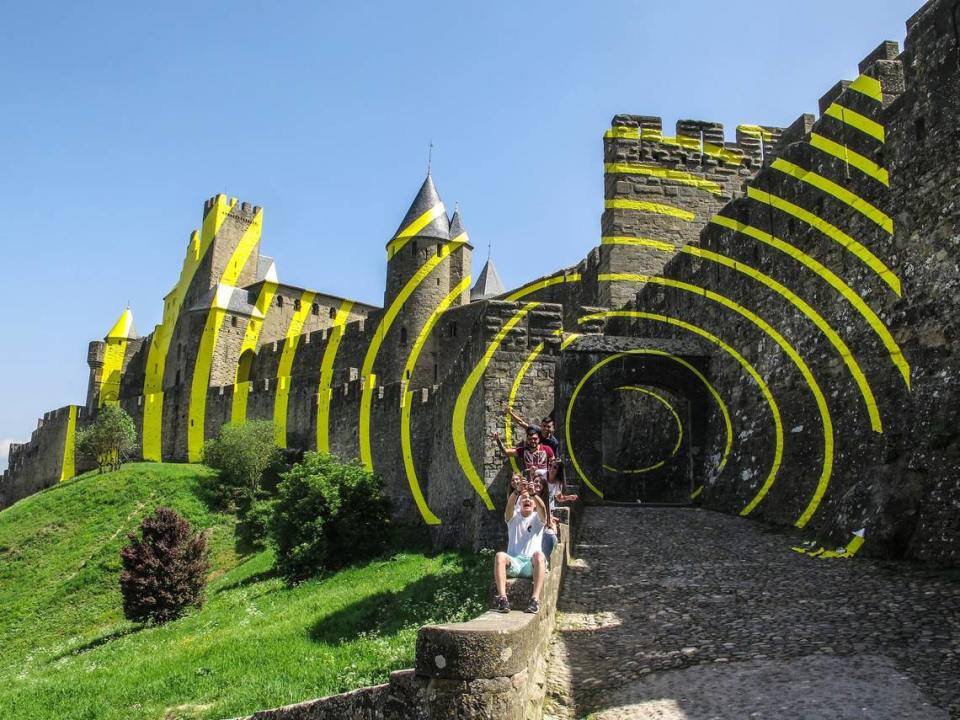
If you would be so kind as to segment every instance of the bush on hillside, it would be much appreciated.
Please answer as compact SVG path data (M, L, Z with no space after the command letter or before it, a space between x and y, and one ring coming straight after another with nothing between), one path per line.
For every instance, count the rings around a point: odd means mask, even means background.
M265 549L269 534L269 526L274 512L275 500L254 500L249 506L238 518L235 529L237 549L242 552L247 552Z
M76 430L75 447L80 454L96 462L99 472L119 469L123 462L127 460L138 444L135 424L129 414L117 405L110 404L100 407L93 425Z
M203 453L203 463L218 471L218 475L206 481L203 487L216 507L244 512L257 497L266 471L283 461L283 455L275 445L274 424L269 421L250 421L239 423L229 423L222 426L217 436L205 442Z
M277 550L277 565L282 575L292 582L376 556L387 547L390 529L390 503L383 493L383 480L357 462L341 463L326 454L307 452L302 462L283 474L278 490L270 526L270 534Z
M182 616L190 606L201 607L204 601L204 592L210 565L206 533L194 533L189 522L172 509L160 507L140 523L138 534L128 533L129 544L121 550L122 572L120 582L125 617L132 621L164 623Z

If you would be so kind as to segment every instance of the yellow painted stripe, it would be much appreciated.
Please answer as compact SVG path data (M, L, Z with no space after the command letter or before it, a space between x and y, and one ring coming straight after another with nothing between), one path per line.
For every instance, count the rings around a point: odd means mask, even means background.
M627 210L644 212L674 217L690 223L696 218L695 213L665 204L642 201L616 199L618 200L605 200L605 208Z
M105 337L104 360L97 394L99 407L105 404L117 404L119 400L124 364L128 342L133 330L133 312L127 307Z
M764 141L772 141L773 137L773 133L759 125L749 124L741 124L736 127L743 134L761 138Z
M623 474L643 474L657 469L665 465L665 461L660 461L652 465L643 468L628 470L621 470L605 464L602 465L603 469L611 472Z
M392 258L398 252L408 243L410 239L427 226L435 219L446 212L445 208L442 202L438 203L425 212L397 234L390 242L387 247L388 259Z
M265 281L255 303L255 307L262 314L262 318L251 317L246 326L240 350L239 358L242 358L245 352L250 351L256 352L259 344L259 338L268 313L272 305L278 283L270 281ZM239 381L239 363L234 382L234 393L231 408L231 422L238 423L246 420L247 403L252 384L249 379L243 382Z
M699 485L689 496L691 500L695 500L702 493L704 485Z
M206 402L213 359L222 324L226 316L226 305L229 300L228 292L234 288L261 236L263 215L261 210L256 214L231 255L216 287L211 307L207 316L192 375L190 401L188 412L187 445L189 463L201 461L205 433L205 420Z
M517 301L535 292L554 285L566 282L569 283L580 281L581 277L580 273L572 273L567 275L560 275L552 276L542 280L535 281L524 286L515 291L504 298L505 301Z
M622 386L615 389L618 390L629 390L639 392L653 397L663 404L670 412L674 417L678 430L676 443L670 454L671 457L675 455L681 446L683 437L683 430L679 415L670 402L657 393L638 386ZM641 474L649 472L659 468L665 465L666 461L662 460L652 465L637 469L623 470L604 464L603 468L611 472L626 474Z
M827 550L822 546L814 550L809 549L802 546L795 546L791 548L794 551L808 556L812 558L822 559L849 558L854 556L862 546L864 542L864 530L861 529L855 532L846 546L833 550Z
M117 404L121 385L123 365L128 342L126 338L107 337L98 395L99 399L99 406L106 404Z
M704 141L702 151L703 153L717 158L725 162L733 164L741 164L743 157L743 152L738 150L734 150L723 146Z
M664 252L674 252L678 250L677 246L669 242L647 238L638 237L616 236L605 236L601 238L601 245L626 245L647 247Z
M714 194L719 194L723 191L720 184L689 173L641 163L614 163L605 165L605 173L610 174L630 174L661 178L683 185L696 187Z
M65 437L60 478L61 482L72 478L76 475L75 464L76 429L77 413L77 406L70 405L68 411L68 420L65 432Z
M315 293L311 291L304 291L300 300L300 309L295 312L288 327L283 346L277 372L277 381L274 405L274 422L275 442L278 447L287 448L287 422L290 387L292 382L292 370L293 364L302 333L303 326L311 309Z
M756 280L783 297L795 307L820 329L840 356L857 384L865 404L872 428L875 432L882 433L882 423L875 397L863 372L849 347L821 314L800 297L771 277L745 264L718 253L691 245L679 247L679 252L708 260L737 271Z
M814 375L796 349L772 326L750 310L724 296L702 287L671 279L645 275L623 274L599 274L598 281L620 281L647 282L671 287L701 296L736 312L756 326L770 337L794 363L813 394L820 415L823 435L823 452L822 469L812 498L796 523L797 527L804 527L816 510L828 486L832 471L834 452L834 435L831 415L824 395ZM766 493L766 489L762 488L760 493L741 511L741 515L750 514Z
M882 143L885 142L885 130L882 124L878 123L863 115L847 108L836 103L832 103L824 112L824 115L834 118L872 137Z
M545 342L540 342L529 354L520 368L514 380L509 393L507 403L508 411L505 417L505 428L504 435L509 447L514 445L512 421L512 417L510 413L513 409L518 391L522 380L532 364L545 347ZM509 462L514 473L521 473L520 468L514 456L508 456ZM556 335L562 333L562 328L555 332Z
M801 167L782 159L775 159L771 167L827 193L863 215L889 233L893 234L893 223L891 218L870 203L836 183L814 172Z
M637 386L622 386L615 389L618 390L629 390L646 394L653 397L663 404L670 412L674 417L677 427L678 435L676 443L670 454L672 456L676 455L682 443L683 435L683 428L681 420L675 409L669 401L657 393L645 388Z
M628 317L666 323L694 333L710 341L729 355L748 373L757 385L764 397L770 410L774 424L775 436L775 444L773 461L765 481L756 495L741 512L741 516L752 511L773 485L781 465L784 442L782 421L778 405L769 387L751 363L730 345L701 327L676 318L640 311L607 311L578 318L578 323L609 317ZM580 476L585 478L574 458L570 449L569 410L568 405L568 421L567 425L568 451ZM626 351L626 354L637 354L650 351ZM732 428L728 426L728 439L732 437ZM714 395L719 400L720 395Z
M486 349L481 359L470 373L460 390L455 403L452 426L452 433L455 451L458 461L466 477L489 510L494 510L494 505L488 494L483 480L478 473L472 461L467 444L466 415L470 400L476 387L499 346L510 331L533 309L542 304L537 302L528 302L510 318L498 332Z
M850 372L857 385L865 404L872 428L876 433L882 433L882 424L875 397L863 372L849 347L818 311L786 287L769 276L731 258L711 251L693 246L684 246L680 251L736 270L756 280L783 297L795 307L814 324L825 336L840 356Z
M660 144L681 147L715 157L724 161L738 164L742 161L743 153L717 144L706 142L701 143L701 137L680 135L674 136L663 136L662 131L652 128L645 128L641 131L638 127L614 126L605 132L605 138L628 139L633 139Z
M728 460L729 454L732 448L733 436L732 422L728 407L715 388L703 374L694 366L679 356L657 350L637 350L633 354L647 354L666 358L683 366L699 379L714 399L717 404L723 418L725 430L725 443L720 462L717 468L718 475L723 470Z
M791 245L768 233L757 228L717 214L709 222L752 237L787 254L821 277L848 301L864 318L881 340L888 353L891 360L900 372L908 388L910 387L910 367L890 332L872 309L845 283L831 271L816 260Z
M513 409L518 392L522 381L532 364L545 347L545 343L541 342L529 354L520 368L514 380L509 394L507 403L508 411L505 418L505 440L512 445L513 441L512 418L509 411ZM578 338L580 334L570 334L561 343L561 351ZM509 461L514 473L520 473L520 468L514 456L509 456ZM563 335L563 327L553 332L555 336Z
M442 522L430 509L423 494L416 472L412 449L410 422L414 397L415 393L404 388L404 401L401 405L401 421L400 430L401 448L405 472L412 495L424 521L429 525L437 525ZM463 292L470 288L471 276L466 276L437 306L420 332L406 360L402 378L412 377L421 352L433 329L442 315Z
M439 254L432 257L410 278L384 314L367 350L361 370L361 376L364 380L361 395L359 422L359 441L361 461L368 470L373 470L370 431L370 414L375 378L373 374L375 361L383 341L408 298L435 268L454 251L464 246L467 241L467 233L462 234L442 247Z
M901 284L899 278L878 258L868 249L852 237L833 225L811 212L778 196L749 186L747 192L749 198L771 206L784 212L819 231L845 248L867 265L886 283L893 289L897 296L901 296ZM801 252L794 247L795 252Z
M882 89L880 81L874 78L861 74L858 78L851 83L848 88L856 91L881 103L883 98Z
M329 438L329 416L332 391L333 372L335 360L350 312L354 304L352 301L344 300L339 307L328 336L321 363L320 378L318 393L316 441L317 452L330 453Z
M889 175L886 169L864 156L843 145L816 133L811 133L809 142L811 146L839 159L861 171L869 177L879 182L885 186L889 186Z
M193 233L177 284L165 298L162 322L155 329L149 346L145 373L142 439L144 460L162 462L162 435L163 385L166 360L170 344L183 301L197 269L230 212L236 204L236 198L227 199L225 195L218 195L203 220L200 233Z

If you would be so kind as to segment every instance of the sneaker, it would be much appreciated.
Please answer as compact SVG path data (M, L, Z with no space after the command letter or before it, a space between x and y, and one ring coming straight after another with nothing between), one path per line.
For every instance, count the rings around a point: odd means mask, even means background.
M539 613L540 607L540 600L531 599L530 602L525 611L526 613L535 614Z
M495 610L500 613L509 613L511 609L507 596L499 596L495 598Z

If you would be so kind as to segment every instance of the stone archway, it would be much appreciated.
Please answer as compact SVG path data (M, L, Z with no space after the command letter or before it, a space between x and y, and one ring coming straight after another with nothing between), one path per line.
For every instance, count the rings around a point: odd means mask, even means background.
M712 399L708 391L709 356L698 344L666 339L587 337L565 349L558 366L556 395L559 401L556 416L560 435L566 439L567 482L579 482L585 501L688 503L698 478L703 476L707 445L717 445L707 421Z

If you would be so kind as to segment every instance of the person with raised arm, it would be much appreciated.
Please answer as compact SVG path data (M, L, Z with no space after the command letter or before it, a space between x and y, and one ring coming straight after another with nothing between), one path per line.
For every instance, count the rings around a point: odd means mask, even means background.
M547 561L541 547L542 539L548 516L546 507L539 497L531 494L529 484L522 483L519 492L512 490L507 499L504 516L508 532L507 552L498 552L495 557L494 573L497 595L494 608L501 613L511 612L506 590L506 581L508 577L532 578L533 586L529 603L525 611L529 613L538 613L540 609L540 598L547 569Z

